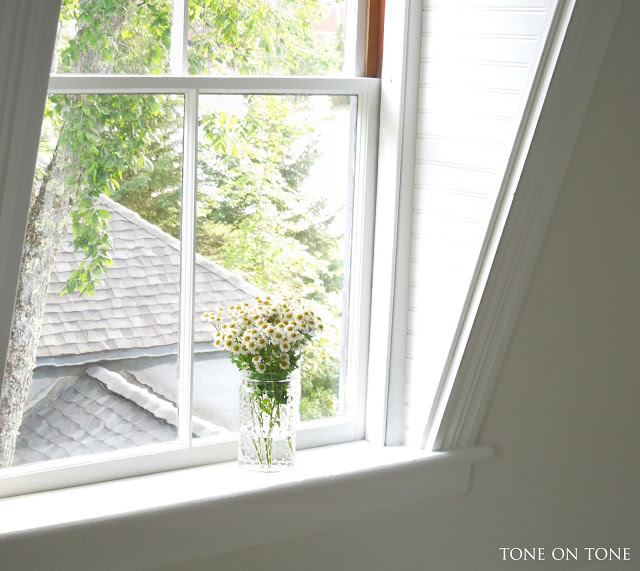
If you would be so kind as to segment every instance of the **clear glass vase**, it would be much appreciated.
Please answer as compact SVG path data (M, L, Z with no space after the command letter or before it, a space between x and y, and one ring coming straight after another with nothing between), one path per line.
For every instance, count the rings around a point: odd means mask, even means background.
M295 440L296 428L300 418L299 410L300 402L300 372L298 368L283 379L253 379L247 371L241 371L239 439L238 460L240 465L253 470L267 472L278 471L293 466L295 457Z

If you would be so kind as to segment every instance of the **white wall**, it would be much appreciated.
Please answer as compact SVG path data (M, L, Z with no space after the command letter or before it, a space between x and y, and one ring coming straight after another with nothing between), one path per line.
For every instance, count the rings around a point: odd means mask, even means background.
M640 1L627 0L594 93L554 215L504 362L479 440L497 447L495 459L475 466L470 492L459 501L423 510L418 497L413 508L389 513L381 519L346 528L337 523L334 531L216 556L164 568L185 571L200 569L385 570L481 570L563 568L551 561L530 564L501 562L499 546L545 547L549 559L552 547L631 546L631 569L640 569L640 460L638 456L640 385L640 225L637 218L640 211L640 79L635 57L640 49ZM139 545L173 546L176 553L188 553L191 533L206 537L209 512L195 510L189 514L166 514L142 520L107 524L43 538L35 536L0 544L0 569L52 569L63 560L76 560L65 569L102 568L124 570L128 565L108 562L129 561L133 569ZM273 506L275 519L287 516L287 506ZM582 568L587 562L583 559L566 568Z

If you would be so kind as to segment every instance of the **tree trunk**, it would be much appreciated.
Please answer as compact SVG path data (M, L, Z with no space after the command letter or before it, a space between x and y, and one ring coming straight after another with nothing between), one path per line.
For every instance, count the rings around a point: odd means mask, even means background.
M0 399L0 469L12 465L24 408L36 362L36 355L50 278L56 255L67 229L69 216L79 189L65 185L66 168L75 161L63 147L65 123L61 127L58 143L40 188L33 191L28 218L15 308ZM73 70L77 73L96 73L109 74L113 69L113 62L102 59L101 54L93 50L89 50L80 57ZM117 39L124 22L124 13L103 22L93 22L92 27L99 30L107 27ZM78 36L83 32L81 27Z
M68 159L58 146L40 188L33 191L27 225L12 328L0 399L0 468L12 465L18 431L22 420L22 412L31 382L36 359L36 354L51 272L55 261L55 257L66 231L75 189L64 184L64 169Z

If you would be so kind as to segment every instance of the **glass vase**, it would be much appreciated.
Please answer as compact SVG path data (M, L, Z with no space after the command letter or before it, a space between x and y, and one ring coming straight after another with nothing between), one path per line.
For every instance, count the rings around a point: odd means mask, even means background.
M239 438L238 460L240 465L256 471L271 472L282 470L293 466L295 457L295 440L296 428L299 421L300 391L300 371L297 369L284 378L264 380L252 378L249 372L241 370L240 401Z

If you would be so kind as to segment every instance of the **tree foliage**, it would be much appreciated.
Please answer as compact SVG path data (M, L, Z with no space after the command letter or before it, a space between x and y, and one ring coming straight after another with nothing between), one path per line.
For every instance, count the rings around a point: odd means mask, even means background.
M203 115L200 170L199 217L200 235L211 237L200 251L216 259L226 267L234 268L258 286L266 289L279 288L286 294L299 295L326 302L326 295L340 287L342 267L330 267L330 261L338 257L338 238L329 231L335 215L326 211L323 200L306 197L301 191L301 185L318 155L313 127L290 119L295 107L288 99L277 96L252 95L245 97L246 112L242 115L219 111Z
M318 75L338 71L340 58L335 45L318 42L313 33L313 25L321 20L325 7L321 0L280 0L276 2L268 0L196 0L189 3L190 35L191 49L188 54L190 73L244 74L261 75ZM214 29L223 39L211 36Z

